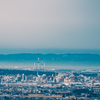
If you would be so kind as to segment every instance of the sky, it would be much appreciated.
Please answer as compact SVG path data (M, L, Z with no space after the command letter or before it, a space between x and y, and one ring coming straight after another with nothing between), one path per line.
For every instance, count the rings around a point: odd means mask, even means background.
M51 48L70 49L100 49L100 0L1 0L0 3L0 49L7 48L18 49L40 49L38 48L47 49Z

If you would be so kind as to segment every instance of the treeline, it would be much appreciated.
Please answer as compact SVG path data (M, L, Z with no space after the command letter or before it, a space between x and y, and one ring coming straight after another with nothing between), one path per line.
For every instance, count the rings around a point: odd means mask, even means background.
M19 75L23 74L28 75L32 75L37 76L37 71L24 70L20 70L8 69L0 69L0 75L14 75L21 74ZM51 71L38 71L38 74L41 75L46 74L46 76L52 76L52 73L55 77L55 72ZM56 72L56 74L57 74L57 73Z
M19 54L11 54L3 55L5 54L0 54L0 61L37 61L37 58L40 58L41 61L45 61L60 62L89 62L100 63L100 55L96 54L36 54L26 53L23 53Z

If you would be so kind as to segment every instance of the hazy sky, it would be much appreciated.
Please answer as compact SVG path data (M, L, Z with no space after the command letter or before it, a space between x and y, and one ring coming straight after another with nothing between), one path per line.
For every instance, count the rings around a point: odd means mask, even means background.
M100 0L1 0L0 3L0 48L27 48L31 49L42 48L62 48L73 49L71 48L78 49L78 48L85 49L100 49Z

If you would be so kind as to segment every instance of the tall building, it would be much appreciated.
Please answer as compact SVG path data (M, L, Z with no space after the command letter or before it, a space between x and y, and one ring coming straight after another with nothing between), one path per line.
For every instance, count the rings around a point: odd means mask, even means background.
M24 81L24 74L22 74L22 81Z
M25 76L25 81L27 81L27 76Z

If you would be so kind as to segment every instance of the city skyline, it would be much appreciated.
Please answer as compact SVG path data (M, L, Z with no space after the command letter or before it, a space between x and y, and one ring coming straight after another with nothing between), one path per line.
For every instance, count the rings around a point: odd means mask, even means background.
M0 100L59 100L100 100L100 41L100 0L11 0L7 1L3 0L0 3L0 62Z

